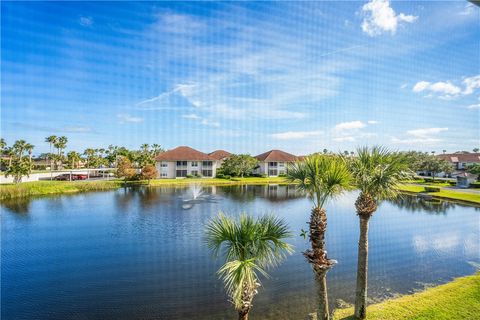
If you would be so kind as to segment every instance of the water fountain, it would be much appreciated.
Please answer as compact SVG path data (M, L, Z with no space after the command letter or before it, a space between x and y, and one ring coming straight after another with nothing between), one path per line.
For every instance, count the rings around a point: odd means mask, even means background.
M209 202L214 200L214 197L205 194L201 184L196 183L190 185L187 194L191 195L192 196L185 199L183 199L182 208L186 210L191 209L194 205L195 204L203 202L210 201Z

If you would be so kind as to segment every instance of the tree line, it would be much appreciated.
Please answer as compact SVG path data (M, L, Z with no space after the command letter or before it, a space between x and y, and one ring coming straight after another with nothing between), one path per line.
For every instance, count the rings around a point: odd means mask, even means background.
M52 135L45 138L45 142L49 145L49 153L43 153L35 159L33 157L33 151L35 146L23 140L17 140L12 145L8 145L4 138L0 139L1 161L1 166L6 176L12 176L15 183L21 182L22 177L30 175L34 169L43 170L49 169L56 170L86 168L116 168L120 159L128 159L132 168L137 169L141 169L149 165L152 166L155 164L155 157L165 150L158 144L142 144L138 150L131 150L121 146L110 145L106 148L87 148L83 152L73 151L65 152L68 142L68 138L64 136L58 136ZM39 166L34 163L39 160L43 160Z

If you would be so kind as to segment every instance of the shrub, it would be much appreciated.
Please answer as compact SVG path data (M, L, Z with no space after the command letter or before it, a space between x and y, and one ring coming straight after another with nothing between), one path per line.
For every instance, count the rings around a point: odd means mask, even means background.
M473 182L472 184L471 182L469 187L472 188L480 188L480 182Z
M426 192L440 192L440 188L438 187L434 187L426 186L425 189Z
M222 173L217 173L215 177L216 178L221 179L225 179L225 175Z
M187 174L186 177L187 178L193 178L195 177L191 174Z

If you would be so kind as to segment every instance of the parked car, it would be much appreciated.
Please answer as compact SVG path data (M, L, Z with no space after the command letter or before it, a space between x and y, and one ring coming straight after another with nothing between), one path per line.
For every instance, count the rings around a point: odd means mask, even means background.
M60 175L59 175L55 177L54 176L54 180L65 181L69 181L70 179L70 174L62 174Z
M71 174L65 173L67 174L62 174L55 177L54 180L64 181L68 181L73 180L71 181L82 180L87 180L88 176L85 174Z

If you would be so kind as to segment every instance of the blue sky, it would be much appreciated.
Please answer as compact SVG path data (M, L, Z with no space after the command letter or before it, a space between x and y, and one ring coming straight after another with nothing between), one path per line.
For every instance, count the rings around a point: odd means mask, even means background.
M36 153L49 151L44 139L49 134L66 135L69 139L68 149L82 150L88 147L105 147L112 144L135 148L144 143L158 143L167 148L185 144L204 151L219 149L256 154L276 147L297 154L305 154L326 148L330 150L351 150L357 145L382 144L394 149L437 150L469 150L479 146L480 76L480 9L467 2L393 2L374 0L339 2L144 2L140 3L84 2L2 2L1 40L1 134L10 143L22 137L36 146Z

